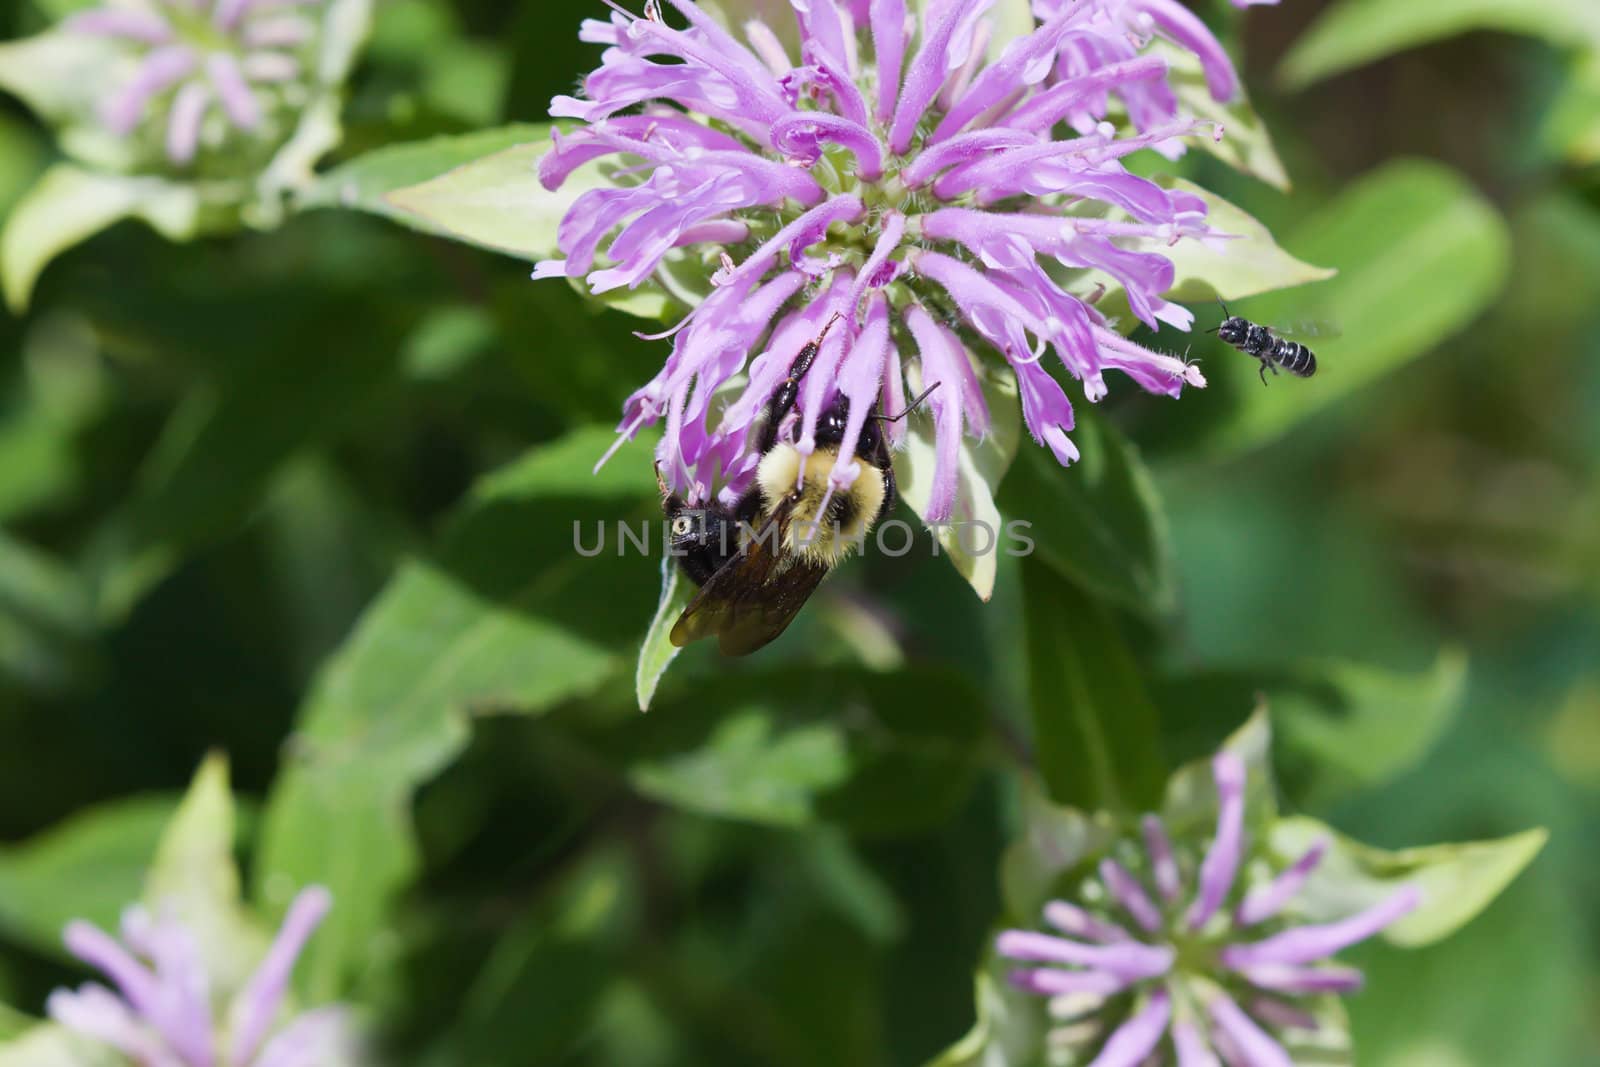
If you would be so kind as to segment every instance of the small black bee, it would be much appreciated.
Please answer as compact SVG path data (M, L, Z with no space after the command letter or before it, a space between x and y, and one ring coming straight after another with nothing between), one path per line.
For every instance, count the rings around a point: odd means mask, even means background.
M1292 374L1304 378L1310 378L1316 371L1316 359L1311 350L1304 345L1278 336L1268 327L1251 322L1243 317L1231 315L1223 304L1224 321L1210 332L1216 333L1220 340L1259 360L1262 384L1266 384L1265 373L1270 368L1276 376L1280 367Z

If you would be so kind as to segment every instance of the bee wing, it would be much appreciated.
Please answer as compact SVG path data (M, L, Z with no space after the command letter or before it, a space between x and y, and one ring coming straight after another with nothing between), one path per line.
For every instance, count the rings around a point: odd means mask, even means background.
M768 644L784 631L826 575L828 568L800 557L782 555L780 538L754 538L743 553L728 561L709 578L678 619L670 634L673 644L680 647L716 633L721 651L728 656L743 656Z
M1322 320L1307 320L1276 324L1271 324L1268 328L1284 339L1303 341L1320 339L1331 340L1342 336L1342 331L1337 324Z

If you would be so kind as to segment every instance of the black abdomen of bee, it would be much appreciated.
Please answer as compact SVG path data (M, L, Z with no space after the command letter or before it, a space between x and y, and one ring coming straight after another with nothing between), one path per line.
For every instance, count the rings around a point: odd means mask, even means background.
M1272 361L1290 373L1300 377L1307 378L1313 375L1316 369L1316 358L1309 348L1299 343L1277 338L1269 356Z

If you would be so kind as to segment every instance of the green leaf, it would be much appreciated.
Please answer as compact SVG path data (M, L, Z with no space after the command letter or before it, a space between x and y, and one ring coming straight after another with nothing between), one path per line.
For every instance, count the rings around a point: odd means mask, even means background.
M182 802L161 837L146 879L144 901L154 910L169 909L194 934L202 952L210 980L223 996L240 988L267 948L267 936L247 919L241 905L239 872L234 858L235 816L226 758L214 753L203 762Z
M262 345L248 357L228 366L217 383L192 388L175 410L139 470L133 492L100 533L93 552L100 572L100 611L108 618L119 618L179 558L182 549L227 533L257 506L272 477L295 455L348 427L352 416L391 379L398 352L391 325L381 320L353 319L330 298L319 344Z
M1031 553L1077 585L1147 618L1169 613L1175 606L1176 596L1167 526L1154 485L1134 446L1104 422L1084 416L1072 434L1083 458L1070 468L1062 468L1043 447L1022 448L1001 488L1000 508L1013 519L1016 533L1030 539L1016 550Z
M846 746L838 729L822 724L799 726L776 735L772 720L756 709L733 711L715 729L702 748L667 761L639 763L630 773L630 781L642 794L685 810L773 825L801 825L814 817L813 798L845 782L850 772Z
M1241 448L1260 444L1443 343L1479 315L1503 286L1509 263L1509 241L1505 225L1492 206L1453 171L1429 162L1407 160L1388 164L1356 182L1297 231L1288 244L1312 262L1326 263L1340 271L1338 276L1299 293L1268 296L1229 310L1266 323L1322 320L1345 329L1342 337L1316 340L1317 376L1306 382L1280 380L1281 386L1264 391L1256 381L1258 363L1234 352L1207 364L1208 376L1231 378L1231 394L1255 398L1237 407L1212 441L1221 448Z
M1024 777L1021 787L1021 835L1005 850L1001 865L1001 882L1006 920L1023 925L1035 924L1045 903L1052 898L1068 876L1105 853L1118 837L1117 827L1105 813L1088 814L1077 809L1052 803L1036 780Z
M0 850L0 924L9 936L53 957L65 957L61 937L67 922L83 918L106 929L115 929L123 909L140 898L145 875L162 833L176 806L172 798L144 797L110 802L84 811L29 841Z
M1446 844L1388 851L1351 841L1317 820L1305 816L1279 820L1270 837L1271 846L1285 861L1297 857L1318 840L1328 840L1332 845L1294 904L1311 922L1340 919L1382 901L1403 886L1416 886L1422 893L1421 906L1383 931L1384 938L1402 947L1420 947L1445 938L1480 913L1532 862L1550 836L1544 829L1534 829L1500 839L1459 844Z
M639 627L648 616L651 566L640 559L581 555L574 540L581 526L586 546L598 521L610 524L631 514L658 514L646 443L632 442L596 476L590 470L615 437L610 429L596 426L542 447L481 482L448 529L436 558L408 563L364 614L344 646L327 663L300 714L299 732L266 812L256 873L264 901L281 911L294 888L317 882L330 888L339 904L302 963L316 1000L337 995L359 965L373 965L372 943L389 929L388 906L416 870L418 856L409 811L412 792L454 759L466 742L472 714L496 711L540 713L565 700L591 692L620 675L633 653Z
M19 1037L0 1046L0 1067L119 1067L127 1060L115 1054L108 1045L84 1038L58 1025L52 1023L35 1026Z
M1123 639L1116 620L1098 603L1036 558L1024 559L1023 568L1029 660L1030 698L1037 766L1053 801L1093 811L1108 810L1124 814L1153 809L1161 794L1165 771L1159 745L1159 724L1156 711L1142 685L1138 664Z
M1335 270L1314 266L1285 251L1261 222L1223 198L1183 179L1162 178L1160 184L1201 198L1208 206L1207 223L1229 237L1213 246L1197 240L1184 240L1170 247L1152 240L1126 243L1128 247L1161 252L1175 265L1175 283L1165 296L1178 301L1232 300L1329 279L1336 274Z
M677 619L697 591L690 582L685 581L681 568L665 553L662 562L662 589L657 609L644 638L636 667L635 686L639 709L647 711L662 677L672 662L682 650L671 642L670 633Z
M977 368L991 419L990 431L980 442L964 436L959 453L957 497L950 519L932 530L946 557L985 602L992 597L1004 523L993 493L1016 457L1021 437L1021 415L1015 379L1009 370ZM892 455L898 493L919 517L927 522L936 453L935 419L926 406L909 415L905 446ZM907 364L908 383L915 396L922 391L920 363Z
M516 124L510 126L387 146L351 159L318 178L299 198L297 206L303 209L336 207L368 212L420 227L423 222L386 199L391 192L435 179L463 165L516 146L547 143L550 132L549 124Z
M860 833L906 832L934 825L953 811L969 790L984 753L978 744L986 724L982 696L957 674L924 668L881 673L836 667L826 673L805 669L704 677L698 684L659 703L648 718L609 724L605 732L584 735L596 750L622 767L635 787L651 796L695 812L744 821L786 826L815 822L841 823Z
M1590 0L1433 0L1397 4L1390 0L1346 0L1328 7L1292 47L1279 68L1279 77L1289 88L1302 88L1326 77L1418 45L1474 30L1495 30L1541 37L1561 49L1584 43L1600 46L1600 9Z
M1600 44L1583 52L1570 63L1564 85L1545 111L1541 124L1541 139L1550 149L1578 166L1600 163Z
M1005 1056L999 1049L999 1035L1005 1031L1009 1009L997 983L987 972L979 972L975 978L975 998L977 1019L972 1029L958 1042L927 1063L927 1067L1007 1067L1011 1064L1020 1062Z
M1296 800L1307 806L1323 808L1352 791L1386 782L1415 765L1453 723L1465 683L1466 663L1461 653L1443 652L1431 670L1415 674L1399 673L1345 661L1310 661L1294 664L1210 671L1176 677L1162 683L1159 694L1176 727L1199 736L1236 717L1238 709L1260 697L1269 705L1278 736L1280 777Z
M76 572L39 550L0 532L0 672L34 689L56 693L69 691L93 678L100 665L94 648L95 622L89 592Z
M556 192L545 189L538 177L539 160L553 147L548 135L535 142L521 144L474 159L435 178L392 191L385 197L390 207L424 229L488 249L534 261L559 255L556 239L558 224L574 200L586 189L606 184L600 163L594 161L576 170Z
M1204 135L1194 138L1192 143L1240 172L1250 175L1282 191L1289 190L1290 181L1263 121L1253 108L1242 86L1232 101L1218 102L1211 96L1199 56L1157 37L1149 51L1165 59L1168 67L1167 81L1177 97L1179 113L1193 116L1198 120L1216 122L1223 134L1220 140Z
M16 96L48 123L59 126L79 121L85 116L92 115L118 68L116 47L104 39L57 30L53 30L18 40L0 42L0 89Z
M193 236L199 227L200 203L196 190L154 178L119 176L93 172L63 162L50 168L14 208L0 233L0 281L9 308L20 314L27 307L37 278L52 259L117 222L131 218L141 218L171 240L183 240Z

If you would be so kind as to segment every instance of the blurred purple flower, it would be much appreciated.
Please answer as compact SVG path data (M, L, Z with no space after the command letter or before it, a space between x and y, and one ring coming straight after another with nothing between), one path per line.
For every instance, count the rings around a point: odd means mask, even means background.
M1144 818L1142 858L1147 878L1141 879L1110 857L1085 887L1082 906L1060 900L1046 905L1043 918L1063 936L1023 930L1006 931L997 938L997 952L1012 960L1049 965L1015 970L1011 979L1019 988L1051 998L1050 1011L1060 1025L1055 1040L1076 1044L1092 1067L1142 1067L1170 1063L1182 1067L1292 1067L1293 1062L1280 1037L1282 1031L1317 1028L1316 1017L1296 999L1351 992L1361 984L1360 971L1327 962L1336 953L1379 932L1418 906L1421 894L1409 885L1365 911L1331 924L1296 925L1281 916L1327 851L1322 841L1271 880L1244 892L1238 876L1248 854L1245 833L1246 766L1236 754L1223 752L1212 763L1219 801L1218 827L1207 849L1199 858L1174 845L1159 817ZM1194 871L1187 894L1183 871Z
M802 345L838 314L849 326L831 331L802 388L797 444L812 449L816 419L839 391L856 407L878 401L888 414L903 410L912 355L925 385L944 383L929 397L937 438L929 521L948 519L956 502L961 435L982 436L990 427L973 351L992 346L1016 371L1027 428L1064 464L1074 460L1072 404L1041 358L1051 349L1093 402L1106 394L1105 371L1121 371L1149 391L1176 396L1183 384L1204 385L1199 369L1130 342L1092 305L1098 294L1066 272L1094 269L1123 288L1133 315L1149 326L1190 327L1190 312L1161 298L1174 282L1173 263L1149 247L1218 236L1206 226L1204 201L1127 172L1121 159L1146 146L1174 154L1187 136L1211 130L1182 116L1151 41L1163 37L1197 54L1216 97L1232 96L1238 80L1217 40L1177 0L1036 0L1040 25L998 48L986 0L928 0L917 17L905 0L791 1L799 25L798 57L764 21L746 20L740 40L690 0L667 0L684 27L669 24L659 0L647 0L642 18L614 7L609 21L586 20L579 36L607 48L579 97L556 97L550 114L584 124L563 134L541 163L541 181L555 190L583 163L621 156L616 184L586 191L571 205L558 230L561 259L541 262L533 276L581 278L598 295L654 279L673 250L716 265L710 292L672 332L673 349L660 375L628 399L619 432L629 438L643 425L666 421L658 456L663 476L692 500L739 497L758 459L746 450L747 431ZM712 395L740 371L749 375L742 392L711 425ZM1115 97L1133 126L1123 135L1107 119Z
M79 921L68 925L64 941L74 956L103 972L115 989L91 982L74 991L59 988L48 999L48 1012L56 1022L86 1037L112 1046L140 1067L332 1067L349 1061L350 1027L345 1011L335 1006L308 1011L278 1026L291 971L303 947L332 905L328 891L313 886L298 894L263 961L219 1018L213 989L196 934L179 920L134 906L123 914L120 942L91 924Z
M70 32L120 41L140 57L135 71L101 104L101 119L112 132L125 137L164 118L164 151L176 166L188 166L196 156L208 116L216 109L231 127L249 134L261 128L271 93L302 78L302 51L318 36L317 22L295 9L320 6L323 0L135 0L125 4L111 4L71 16L64 25Z

